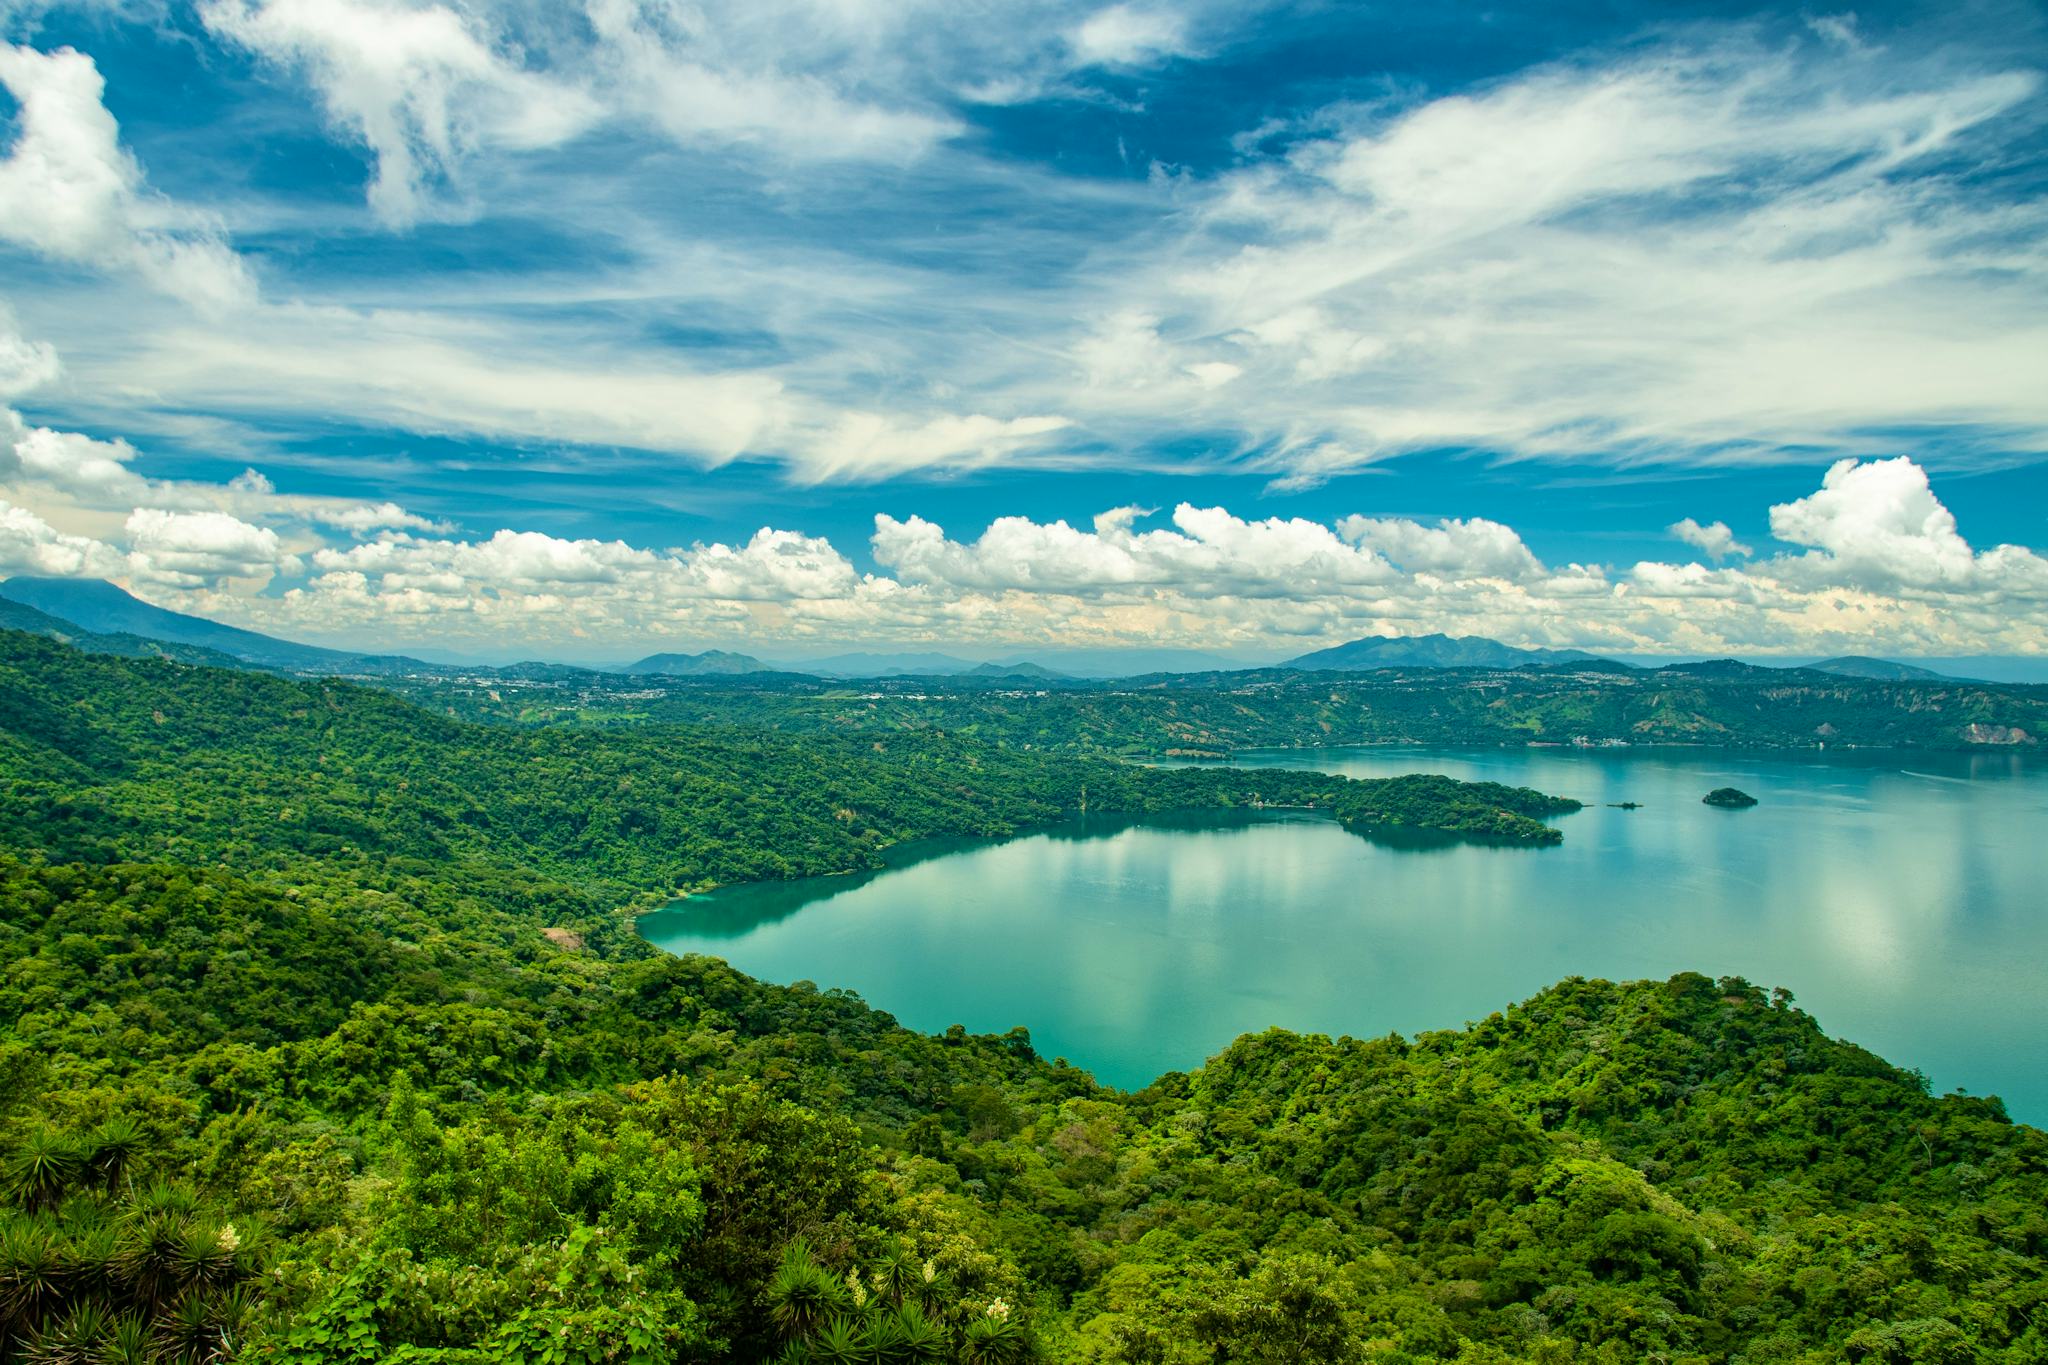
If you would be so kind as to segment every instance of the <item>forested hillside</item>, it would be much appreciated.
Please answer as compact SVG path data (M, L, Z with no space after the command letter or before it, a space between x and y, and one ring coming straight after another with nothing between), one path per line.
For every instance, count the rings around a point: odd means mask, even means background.
M1517 745L1585 740L1755 748L1886 747L1953 749L2038 746L2048 734L2048 686L1877 679L1727 663L1648 671L1602 668L1386 670L1369 674L1301 674L1284 670L1205 674L1035 687L977 685L954 679L877 680L845 685L782 677L743 681L621 679L586 673L567 678L479 680L450 677L394 679L390 684L437 710L529 724L678 722L809 733L857 734L934 728L1011 748L1074 753L1225 756L1236 749L1351 744Z
M462 723L359 688L82 655L21 636L0 636L0 1170L0 1360L923 1361L1588 1363L2036 1362L2048 1356L2048 1134L2007 1122L1995 1100L1929 1096L1920 1080L1822 1032L1782 994L1696 976L1625 985L1574 980L1460 1032L1355 1042L1268 1032L1132 1095L1036 1054L1027 1033L919 1035L844 993L754 983L714 960L658 957L632 934L620 907L679 885L860 866L888 841L936 832L1000 832L1065 811L1303 798L1345 819L1540 817L1561 807L1536 793L1275 776L1036 758L937 730L833 737L671 727L532 729Z

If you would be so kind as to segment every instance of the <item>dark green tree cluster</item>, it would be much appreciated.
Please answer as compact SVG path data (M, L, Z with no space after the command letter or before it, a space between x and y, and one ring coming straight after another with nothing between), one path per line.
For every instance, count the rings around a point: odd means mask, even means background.
M915 1034L846 992L755 983L714 959L657 956L618 913L638 893L768 871L852 867L898 837L1007 828L1047 811L1312 804L1362 824L1554 815L1564 803L1520 790L1043 761L939 732L832 739L647 725L550 734L447 720L373 691L9 646L0 692L0 1361L241 1359L285 1362L718 1361L1459 1362L1463 1365L2029 1365L2048 1358L2048 1134L2009 1122L1996 1100L1931 1096L1921 1080L1824 1033L1783 994L1687 974L1659 984L1570 981L1461 1031L1361 1041L1267 1032L1131 1095L1036 1053L1027 1032ZM622 800L666 833L618 832Z
M56 1365L130 1365L213 1361L231 1355L254 1301L253 1285L260 1263L260 1233L253 1224L232 1222L180 1183L134 1179L151 1137L140 1124L115 1117L80 1136L37 1123L18 1130L4 1166L9 1208L0 1213L0 1357Z
M1481 745L1565 744L1577 739L1753 748L1902 748L2036 752L2048 730L2048 686L1954 681L1889 681L1736 665L1675 671L1410 669L1358 674L1302 673L1280 670L1183 675L1022 688L945 678L835 684L786 676L655 680L588 673L543 687L500 686L447 675L382 680L426 705L471 717L531 724L614 725L649 722L722 725L753 732L856 734L935 730L1021 750L1221 759L1238 750L1356 744Z

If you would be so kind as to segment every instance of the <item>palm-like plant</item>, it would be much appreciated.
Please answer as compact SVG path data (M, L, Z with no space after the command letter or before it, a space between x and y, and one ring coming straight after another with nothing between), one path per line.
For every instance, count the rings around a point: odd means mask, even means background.
M916 1259L900 1248L884 1258L876 1272L874 1281L878 1292L892 1305L902 1305L921 1283L920 1269Z
M951 1344L948 1332L929 1318L916 1302L907 1302L895 1313L899 1332L905 1350L904 1359L916 1365L933 1365L946 1359Z
M830 1317L845 1306L846 1295L843 1286L814 1260L807 1243L798 1238L786 1248L780 1265L766 1288L770 1319L787 1340L800 1340L816 1334Z
M129 1313L114 1319L101 1343L96 1365L155 1365L155 1354L148 1320L139 1314Z
M900 1322L894 1312L884 1307L869 1322L864 1338L867 1359L878 1365L909 1365L913 1357Z
M1022 1327L1006 1314L990 1311L973 1320L965 1330L961 1353L962 1365L1017 1365L1029 1357L1029 1340Z
M85 1169L106 1189L112 1191L120 1186L146 1148L148 1139L142 1127L131 1119L117 1116L100 1125L81 1147Z
M120 1263L121 1242L120 1228L96 1208L89 1216L68 1218L63 1242L60 1246L67 1293L76 1296L112 1295L121 1288Z
M203 1365L227 1358L232 1333L247 1315L260 1256L248 1233L202 1209L192 1190L163 1183L135 1191L128 1176L145 1140L137 1126L115 1120L81 1143L45 1128L30 1130L0 1167L20 1211L0 1213L0 1361L33 1365Z
M32 1211L52 1208L85 1169L86 1155L82 1147L66 1135L40 1125L30 1129L20 1140L5 1168L6 1191L16 1203Z
M30 1339L24 1356L29 1365L93 1365L111 1326L111 1319L104 1309L93 1300L83 1300L73 1305L68 1313Z
M171 1212L154 1210L131 1215L123 1234L117 1265L120 1275L138 1304L152 1309L176 1300L187 1265L184 1256L185 1218Z
M211 1362L225 1357L225 1339L227 1328L221 1302L193 1293L182 1298L160 1317L153 1334L160 1357L177 1362Z
M820 1365L865 1365L869 1358L867 1344L860 1328L854 1320L844 1317L835 1317L826 1321L810 1342L810 1357Z
M67 1274L64 1253L44 1220L15 1216L0 1225L0 1315L10 1336L27 1335L58 1305L66 1288Z
M173 1262L179 1286L183 1289L213 1290L229 1284L235 1276L238 1235L231 1224L209 1224L187 1220L180 1229L173 1250Z
M934 1261L927 1259L919 1268L919 1278L914 1290L917 1301L927 1315L936 1318L945 1318L948 1307L954 1303L953 1287L948 1279L937 1267Z

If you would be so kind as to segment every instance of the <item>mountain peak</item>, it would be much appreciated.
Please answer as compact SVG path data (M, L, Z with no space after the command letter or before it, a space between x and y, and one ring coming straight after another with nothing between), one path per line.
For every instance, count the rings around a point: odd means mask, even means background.
M1299 656L1284 663L1280 667L1304 670L1363 671L1385 668L1512 668L1532 664L1558 664L1593 661L1597 657L1583 651L1514 647L1483 636L1451 637L1437 632L1416 636L1367 637Z
M750 655L714 649L692 654L669 652L650 655L628 666L624 671L630 674L661 674L679 676L734 675L775 671L771 666Z

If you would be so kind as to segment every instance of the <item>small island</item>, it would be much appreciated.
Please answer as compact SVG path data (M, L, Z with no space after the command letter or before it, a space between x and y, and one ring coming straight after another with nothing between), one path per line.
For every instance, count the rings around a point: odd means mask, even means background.
M1733 787L1722 787L1709 792L1703 799L1704 804L1726 808L1746 808L1758 804L1757 799Z

